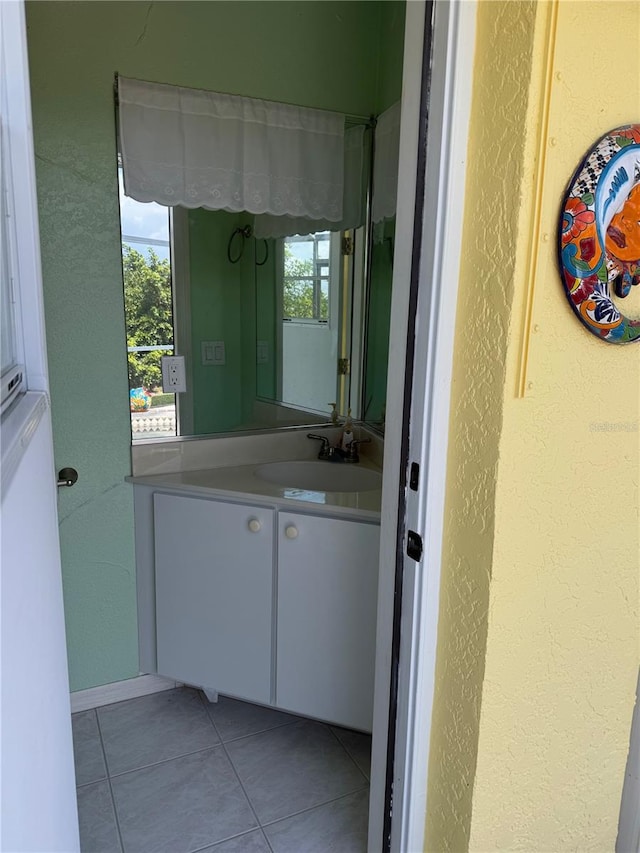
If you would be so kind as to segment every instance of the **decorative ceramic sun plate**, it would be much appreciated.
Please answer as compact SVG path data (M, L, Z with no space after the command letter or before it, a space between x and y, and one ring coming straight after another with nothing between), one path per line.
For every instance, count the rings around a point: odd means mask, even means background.
M562 209L559 240L561 274L568 299L574 311L585 326L602 340L612 343L628 343L640 340L640 318L632 319L623 315L612 298L612 291L620 298L626 297L634 285L640 284L640 123L614 129L596 143L579 167L570 184Z

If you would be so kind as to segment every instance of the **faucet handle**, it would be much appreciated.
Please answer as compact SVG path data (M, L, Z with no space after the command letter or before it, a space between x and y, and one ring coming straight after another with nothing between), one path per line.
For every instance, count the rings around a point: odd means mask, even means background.
M310 433L307 434L307 438L321 441L322 443L318 456L318 458L324 459L328 457L330 448L330 442L326 437Z
M358 446L364 443L370 443L372 438L365 438L351 441L349 445L348 450L347 460L353 462L359 462Z

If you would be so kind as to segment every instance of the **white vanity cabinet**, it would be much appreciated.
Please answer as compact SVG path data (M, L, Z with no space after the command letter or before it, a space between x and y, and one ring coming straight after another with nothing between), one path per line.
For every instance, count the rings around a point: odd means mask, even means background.
M141 667L145 670L231 696L273 706L348 727L370 731L372 726L378 572L379 528L376 518L365 520L306 507L301 511L289 512L291 502L255 505L215 496L163 490L138 483L135 487L138 605Z
M160 674L242 698L268 704L271 699L273 570L273 540L274 510L262 507L239 505L165 494L154 494L155 575L157 643L157 667Z
M278 522L277 661L276 702L279 707L357 729L372 730L379 540L379 527L373 524L292 513L280 510Z

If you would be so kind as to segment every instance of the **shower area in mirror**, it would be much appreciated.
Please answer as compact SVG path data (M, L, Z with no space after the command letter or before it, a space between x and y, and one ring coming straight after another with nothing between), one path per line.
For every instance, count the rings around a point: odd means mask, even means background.
M119 182L132 441L300 426L328 422L333 402L342 420L347 414L382 432L384 427L399 135L399 102L376 117L361 117L120 78L116 81L119 110ZM181 356L186 390L174 394L162 383L162 358ZM169 149L183 133L183 123L192 123L189 157ZM219 156L212 156L200 142L202 134L214 135ZM204 156L208 159L177 170L174 163ZM255 177L260 173L285 175L280 183ZM205 128L192 118L206 105Z

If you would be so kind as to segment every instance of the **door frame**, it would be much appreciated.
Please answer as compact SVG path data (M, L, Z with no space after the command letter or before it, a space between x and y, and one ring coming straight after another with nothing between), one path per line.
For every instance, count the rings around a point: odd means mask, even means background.
M407 5L400 142L397 222L388 373L395 381L388 383L383 490L369 835L369 850L415 851L424 849L430 739L434 692L450 398L466 172L475 40L476 0L411 0ZM421 534L424 557L419 563L405 555L405 531L410 529ZM421 472L417 491L406 488L409 462L417 462Z

